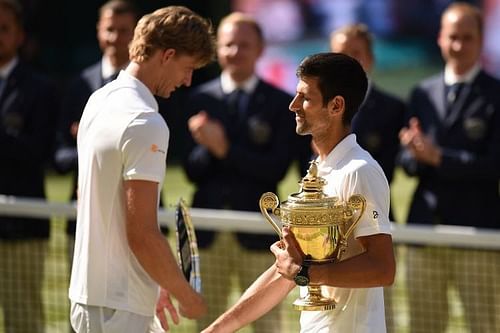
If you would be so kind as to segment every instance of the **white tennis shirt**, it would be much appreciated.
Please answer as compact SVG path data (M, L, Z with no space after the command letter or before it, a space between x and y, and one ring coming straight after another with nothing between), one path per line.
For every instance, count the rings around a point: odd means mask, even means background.
M382 169L369 153L364 150L357 144L355 134L350 134L335 147L324 160L318 160L318 174L326 179L327 183L323 191L330 196L339 197L341 201L346 201L354 194L360 194L366 199L367 207L365 212L348 241L348 249L341 259L343 260L362 252L362 248L354 238L382 233L390 234L389 208L390 196L388 183ZM383 293L383 288L357 288L353 289L328 287L322 286L323 292L336 299L337 305L335 309L330 311L302 311L300 320L301 326L301 333L379 333L386 332ZM305 292L305 288L301 288L301 295Z
M159 194L166 170L166 158L169 136L169 129L158 111L158 105L151 92L143 83L122 70L116 80L98 90L89 98L80 122L77 140L79 170L77 224L74 257L69 293L69 297L73 302L122 310L148 316L154 315L159 289L157 283L152 280L139 263L129 248L126 235L124 193L123 183L127 180L144 180L158 183Z

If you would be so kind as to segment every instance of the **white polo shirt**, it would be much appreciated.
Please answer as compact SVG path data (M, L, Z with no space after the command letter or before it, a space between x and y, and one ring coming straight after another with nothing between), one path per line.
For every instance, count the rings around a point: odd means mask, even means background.
M79 177L78 178L78 200L77 223L74 257L69 293L70 299L76 303L113 308L148 316L154 315L159 288L138 262L128 245L126 234L124 194L123 185L125 180L144 180L158 183L158 194L161 189L166 169L166 158L169 136L169 129L158 111L158 105L150 91L143 83L122 70L116 80L93 93L86 106L80 122L77 140Z
M347 201L352 194L361 194L366 200L368 206L348 241L348 247L342 258L344 260L362 252L362 248L354 238L376 234L390 234L389 208L390 198L389 186L382 169L369 153L364 150L357 144L355 134L350 134L337 145L324 160L318 160L318 174L326 179L327 183L323 191L328 195L338 197L343 201ZM302 311L300 320L301 326L301 333L369 333L379 333L386 332L383 294L383 287L371 288L358 288L352 289L342 288L322 287L325 293L336 299L337 305L335 309L330 311ZM301 295L305 292L305 288L301 288Z

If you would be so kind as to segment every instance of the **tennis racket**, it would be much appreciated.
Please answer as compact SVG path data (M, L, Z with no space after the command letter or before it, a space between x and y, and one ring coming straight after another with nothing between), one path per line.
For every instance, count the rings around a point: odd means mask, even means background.
M177 249L178 259L179 265L186 279L196 292L201 292L201 280L199 256L197 242L194 227L187 207L183 199L180 199L176 209L176 227Z

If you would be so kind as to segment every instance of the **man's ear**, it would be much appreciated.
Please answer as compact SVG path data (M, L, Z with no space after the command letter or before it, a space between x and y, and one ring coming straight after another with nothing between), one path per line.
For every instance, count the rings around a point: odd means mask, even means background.
M162 51L162 56L161 58L162 62L167 62L172 59L175 55L176 54L176 50L172 48L167 49Z
M337 95L328 102L327 107L329 111L333 114L341 114L344 112L345 108L345 100L343 96Z

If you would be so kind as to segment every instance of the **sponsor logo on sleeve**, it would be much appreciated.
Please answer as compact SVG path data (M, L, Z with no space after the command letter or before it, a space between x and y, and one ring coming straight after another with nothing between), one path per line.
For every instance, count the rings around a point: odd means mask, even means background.
M155 153L159 152L165 155L166 153L166 152L158 147L158 145L154 144L152 144L150 148L151 151Z

